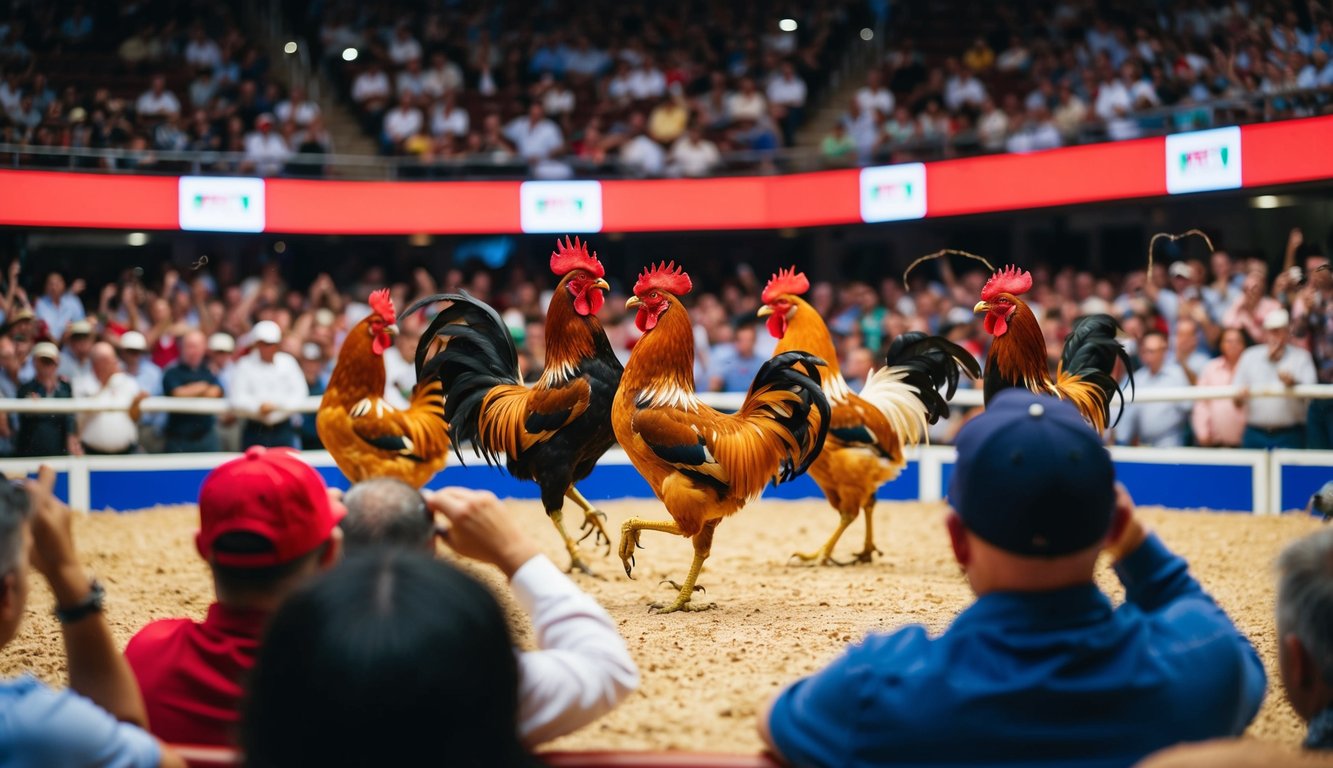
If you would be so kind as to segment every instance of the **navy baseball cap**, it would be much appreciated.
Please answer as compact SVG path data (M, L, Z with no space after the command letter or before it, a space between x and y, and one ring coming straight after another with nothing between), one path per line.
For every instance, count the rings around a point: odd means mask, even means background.
M968 529L987 542L1012 554L1039 557L1063 556L1091 547L1108 535L1115 499L1113 463L1097 432L1092 429L1074 406L1058 399L1015 388L1000 392L987 404L985 412L962 427L956 443L958 455L947 498Z

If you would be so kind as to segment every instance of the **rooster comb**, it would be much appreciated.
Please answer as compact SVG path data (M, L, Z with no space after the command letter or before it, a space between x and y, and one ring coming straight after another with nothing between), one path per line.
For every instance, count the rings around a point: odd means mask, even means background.
M1030 273L1013 265L1009 265L995 272L983 286L980 296L983 301L990 301L1003 292L1015 295L1020 295L1029 291L1032 287L1033 281Z
M564 241L557 240L557 248L551 255L550 266L553 273L561 277L576 269L583 269L599 279L605 276L605 270L595 253L590 253L586 242L582 242L576 237L571 241L567 236Z
M369 298L369 304L373 311L378 315L387 323L392 324L396 322L396 313L389 289L382 289L372 292Z
M686 273L672 261L668 263L664 262L645 268L639 277L634 287L634 292L636 296L655 289L659 289L678 296L689 293L692 288L692 281Z
M772 276L765 287L762 294L762 301L766 304L771 303L779 296L785 294L801 295L808 291L810 287L809 279L802 272L796 272L794 266L786 270L780 269Z

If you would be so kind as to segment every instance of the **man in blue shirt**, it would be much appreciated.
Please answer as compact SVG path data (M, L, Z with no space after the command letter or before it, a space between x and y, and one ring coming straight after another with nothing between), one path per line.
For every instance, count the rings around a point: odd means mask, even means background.
M99 583L90 579L78 560L71 534L71 510L52 496L55 472L43 465L36 480L27 481L26 490L8 482L0 483L0 648L15 638L23 619L30 586L30 566L44 577L54 595L68 661L70 688L56 691L30 676L0 681L0 764L10 768L54 766L116 766L124 768L186 765L144 730L147 722L144 704L128 664L118 652L102 610L103 592Z
M68 292L64 275L57 271L53 271L47 275L44 294L37 298L34 308L36 318L45 324L47 332L52 339L58 342L62 340L69 323L85 319L85 310L78 296L85 282L76 279L74 286Z
M990 765L1129 766L1151 752L1174 743L1241 733L1259 710L1267 681L1255 649L1190 575L1186 563L1136 521L1128 494L1115 488L1113 463L1098 437L1069 404L1018 389L1002 392L959 435L947 525L953 551L978 599L941 636L932 639L922 626L910 626L889 635L871 635L823 670L780 691L760 724L761 736L795 766ZM1127 600L1117 609L1092 580L1102 547L1111 554Z

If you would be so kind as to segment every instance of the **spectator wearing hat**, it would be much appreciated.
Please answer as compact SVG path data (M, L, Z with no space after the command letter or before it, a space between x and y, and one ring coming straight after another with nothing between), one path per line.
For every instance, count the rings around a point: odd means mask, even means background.
M72 534L72 511L52 495L56 473L43 465L36 480L27 481L26 488L9 483L0 484L0 647L8 644L21 629L34 570L43 577L55 599L69 674L68 689L52 689L28 674L0 681L0 737L6 766L115 766L130 767L184 766L184 762L145 731L147 720L144 704L124 658L118 653L108 620L103 614L104 588L80 564Z
M147 338L139 331L128 331L121 335L118 346L124 372L134 379L145 396L156 397L163 395L163 370L149 358ZM145 413L139 417L140 444L149 452L161 452L163 448L162 430L165 425L168 413Z
M132 453L138 445L138 427L128 410L146 396L132 376L122 371L113 346L107 342L97 342L92 349L92 373L81 377L72 383L74 397L98 406L100 410L81 413L78 418L80 439L86 454L115 455Z
M32 456L82 455L74 414L24 413L18 416L15 443L15 456ZM18 387L16 398L73 398L70 383L58 375L60 352L54 343L40 342L33 347L35 377Z
M1289 315L1286 309L1278 308L1263 318L1263 343L1254 345L1242 353L1237 363L1233 384L1242 389L1235 403L1246 408L1246 424L1242 439L1242 448L1303 448L1305 443L1305 423L1307 407L1305 399L1286 397L1250 397L1249 388L1277 385L1290 388L1300 384L1315 384L1316 376L1313 359L1309 351L1289 343Z
M190 331L181 338L179 359L163 374L163 389L169 397L223 398L223 390L217 377L209 367L205 358L207 341L201 331ZM194 452L213 452L221 450L216 416L208 414L169 413L164 427L165 451L171 453Z
M291 421L308 395L308 387L299 363L289 354L279 350L282 334L278 324L265 319L255 325L251 335L254 341L254 349L236 363L229 398L233 407L244 420L241 441L243 446L297 447L298 434Z
M822 670L781 690L760 722L761 735L786 761L803 766L916 764L1064 764L1129 765L1153 751L1178 742L1241 734L1260 708L1267 680L1255 649L1189 573L1187 564L1135 518L1132 499L1115 485L1114 466L1099 437L1068 402L1007 389L959 432L957 463L951 481L947 527L954 553L978 599L934 639L923 626L910 626L888 635L872 634ZM1105 547L1127 595L1118 608L1093 582L1097 558Z
M207 366L217 379L225 395L230 391L230 380L235 368L233 357L235 350L235 341L230 334L223 332L215 332L208 337L207 344Z
M307 389L307 396L320 396L324 394L327 384L327 363L322 348L316 342L305 342L301 348L301 356L299 362ZM322 449L323 445L317 432L315 414L302 414L300 436L302 449L315 450Z
M253 447L244 456L221 465L206 477L199 491L200 527L194 542L212 572L216 598L201 623L188 619L167 619L148 624L131 639L124 652L143 693L152 733L171 744L234 745L244 681L254 663L265 622L290 592L337 561L341 550L341 533L336 526L346 510L328 490L319 474L290 450Z
M95 342L92 324L86 320L75 320L66 327L68 339L61 353L59 372L61 377L71 382L92 373L91 353Z
M270 176L278 174L291 156L291 150L282 134L274 130L274 119L272 114L263 113L256 118L254 131L246 135L244 143L245 157L244 164L255 173L262 176Z
M1186 434L1191 404L1185 401L1132 403L1125 406L1124 416L1116 427L1117 441L1127 445L1158 447L1180 447L1186 444ZM1143 334L1138 347L1138 356L1143 365L1134 372L1133 378L1135 391L1167 388L1186 388L1191 385L1179 364L1167 361L1167 337L1159 331L1152 330Z
M45 325L46 331L50 338L58 342L63 339L66 330L70 324L86 317L84 307L78 296L83 286L83 280L76 280L73 286L68 287L64 275L57 271L53 271L46 276L44 293L38 297L34 307L35 318Z

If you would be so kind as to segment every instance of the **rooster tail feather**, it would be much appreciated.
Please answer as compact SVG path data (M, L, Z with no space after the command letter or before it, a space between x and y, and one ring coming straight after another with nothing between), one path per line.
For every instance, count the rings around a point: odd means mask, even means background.
M980 368L974 357L963 348L939 336L931 336L918 332L908 332L894 339L887 354L885 367L871 372L859 396L882 413L906 445L916 445L926 436L928 427L950 414L948 402L956 392L961 370L974 379L980 377Z
M786 482L804 473L822 451L831 423L831 408L819 382L819 367L826 365L824 360L804 352L790 351L776 356L765 362L756 375L739 415L745 419L761 418L771 420L788 433L794 442L795 451L788 451L774 480L777 484Z
M1132 397L1134 389L1132 362L1123 346L1115 338L1120 328L1116 320L1108 314L1096 314L1079 318L1075 321L1065 342L1059 370L1068 377L1076 377L1096 387L1100 394L1101 425L1115 425L1123 414L1125 399L1122 388L1112 375L1117 359L1124 364ZM1109 419L1112 398L1119 398L1119 408L1114 423Z
M430 304L445 301L452 302L432 320L423 333L418 346L415 363L419 380L439 379L445 393L445 417L450 426L450 437L456 454L462 462L461 442L471 441L475 453L492 465L500 463L501 455L479 439L479 419L486 396L495 386L520 384L517 350L508 328L494 309L464 292L457 294L439 294L415 302L403 315L408 314Z

